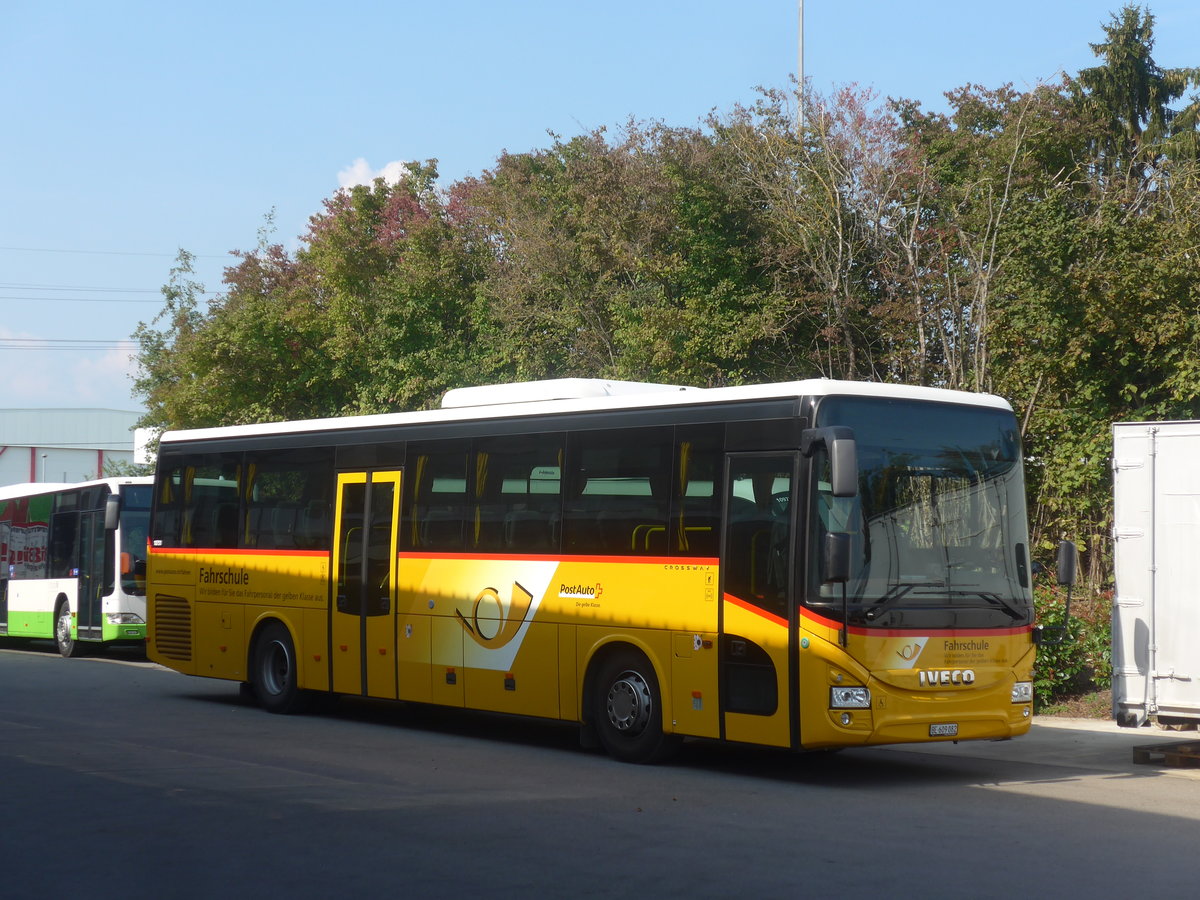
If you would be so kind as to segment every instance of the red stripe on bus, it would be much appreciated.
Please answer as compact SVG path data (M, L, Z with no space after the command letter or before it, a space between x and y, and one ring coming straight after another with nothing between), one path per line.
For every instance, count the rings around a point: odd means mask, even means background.
M827 618L803 608L801 610L801 617L808 620L812 623L821 626L836 629L841 629L841 623Z
M861 636L878 637L910 637L916 634L928 638L951 637L995 637L1012 636L1030 632L1033 626L1002 628L959 629L940 629L928 631L917 628L905 630L893 629L873 629L856 626L849 629L850 633ZM725 593L725 600L745 610L783 627L787 626L786 620L734 595ZM801 617L812 624L834 629L841 629L840 623L805 609L801 609Z
M924 630L920 628L904 629L883 629L865 628L861 626L850 626L849 632L856 635L878 637L911 637L915 635L930 637L994 637L1018 635L1032 631L1032 626L999 628L959 629L946 629ZM841 623L825 617L806 609L801 609L801 616L812 623L820 626L841 630Z
M1018 635L1032 631L1032 626L1008 628L950 629L942 629L926 631L916 628L902 630L896 629L873 629L851 628L852 633L872 636L895 637L910 637L914 636L937 637L1001 637Z
M732 594L726 593L724 597L726 601L744 610L759 616L775 624L786 628L788 624L786 619L777 615L771 613L759 607Z
M493 561L541 561L561 563L588 563L654 565L683 567L718 566L717 558L610 556L561 555L549 554L499 554L455 552L428 552L402 551L398 553L398 559L421 560L450 560L467 561L472 560Z
M151 547L148 551L152 554L194 555L262 556L297 557L329 557L330 550L289 550L261 549L195 548Z

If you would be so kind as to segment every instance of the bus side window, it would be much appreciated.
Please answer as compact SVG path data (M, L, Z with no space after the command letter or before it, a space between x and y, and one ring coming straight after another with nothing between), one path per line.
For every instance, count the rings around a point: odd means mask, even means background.
M323 448L277 451L248 455L246 496L247 512L243 546L261 549L317 549L328 544L333 481L329 478L333 452Z
M792 458L782 456L754 456L732 461L729 491L729 518L726 529L726 554L725 591L780 616L788 616L789 577L793 552L791 502L793 490Z
M154 500L154 513L152 518L150 539L153 546L162 547L179 547L182 543L182 507L184 470L181 465L165 470L165 475L160 475Z
M239 521L238 493L237 480L205 479L211 483L198 483L194 489L192 546L217 549L233 549L238 547Z
M466 441L415 442L409 446L406 473L406 501L401 543L417 550L455 551L464 549L465 521L468 515L468 449Z
M724 427L720 425L682 426L676 429L675 472L672 479L672 516L669 531L671 555L694 557L717 557L719 548L722 489Z
M153 540L156 546L169 546L220 549L238 548L241 529L240 487L244 474L240 454L221 454L196 454L180 459L167 478L158 481L160 495L156 499Z
M603 555L661 555L665 554L672 470L673 430L667 426L592 432L578 432L571 436L567 458L567 476L568 492L564 506L565 547L574 552Z
M559 545L561 516L561 473L565 441L561 434L532 434L477 441L474 452L472 497L473 513L468 519L468 545L478 550L514 553L543 553L557 550Z
M72 577L72 571L80 565L78 557L78 537L79 515L77 510L55 512L51 522L49 555L50 561L50 578L63 578Z

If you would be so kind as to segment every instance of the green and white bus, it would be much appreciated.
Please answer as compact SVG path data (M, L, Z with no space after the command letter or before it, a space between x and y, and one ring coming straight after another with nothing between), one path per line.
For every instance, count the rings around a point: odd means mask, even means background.
M0 635L19 638L54 639L62 656L77 656L88 645L144 642L146 629L145 562L152 484L151 478L112 478L73 484L23 484L0 487Z

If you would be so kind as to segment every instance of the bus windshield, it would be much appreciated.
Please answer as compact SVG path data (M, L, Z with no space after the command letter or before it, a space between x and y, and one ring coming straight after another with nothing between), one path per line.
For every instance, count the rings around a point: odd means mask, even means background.
M829 531L850 534L852 575L845 587L849 623L874 627L952 628L1026 626L1033 620L1027 553L1027 531L1018 434L1013 413L1002 409L879 398L833 396L823 399L817 413L818 425L849 425L856 437L860 493L851 499L831 496L827 457L815 456L810 559L820 560L820 542ZM815 564L808 602L833 619L841 618L842 585L821 583L820 566Z
M122 509L120 523L120 566L122 590L128 594L138 596L145 595L146 558L152 490L151 485L124 485L121 490Z

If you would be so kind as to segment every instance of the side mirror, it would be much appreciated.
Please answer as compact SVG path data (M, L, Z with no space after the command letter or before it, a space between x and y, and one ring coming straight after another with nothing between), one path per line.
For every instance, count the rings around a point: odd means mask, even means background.
M809 458L817 445L825 445L829 456L830 466L831 493L835 497L850 498L858 495L858 473L856 444L852 428L843 426L833 426L806 430L801 435L801 452Z
M830 532L825 535L823 548L822 565L822 579L824 583L838 583L845 584L850 578L851 534L839 532Z
M856 443L852 437L840 437L829 441L829 454L831 466L831 487L833 496L842 498L855 497L858 492L858 475Z
M825 535L822 551L822 578L825 584L840 583L842 598L842 619L839 639L841 646L845 647L848 643L848 599L846 586L850 576L850 568L851 534L842 532L830 532Z
M104 512L104 526L107 531L115 531L119 523L121 504L119 494L111 494L107 497Z
M1060 541L1057 558L1057 583L1067 587L1065 607L1062 626L1043 627L1039 625L1033 634L1035 643L1041 645L1058 645L1064 643L1070 634L1071 589L1076 580L1077 572L1078 549L1072 541Z
M1071 586L1076 584L1078 552L1076 545L1072 542L1063 540L1059 544L1057 560L1057 584Z

